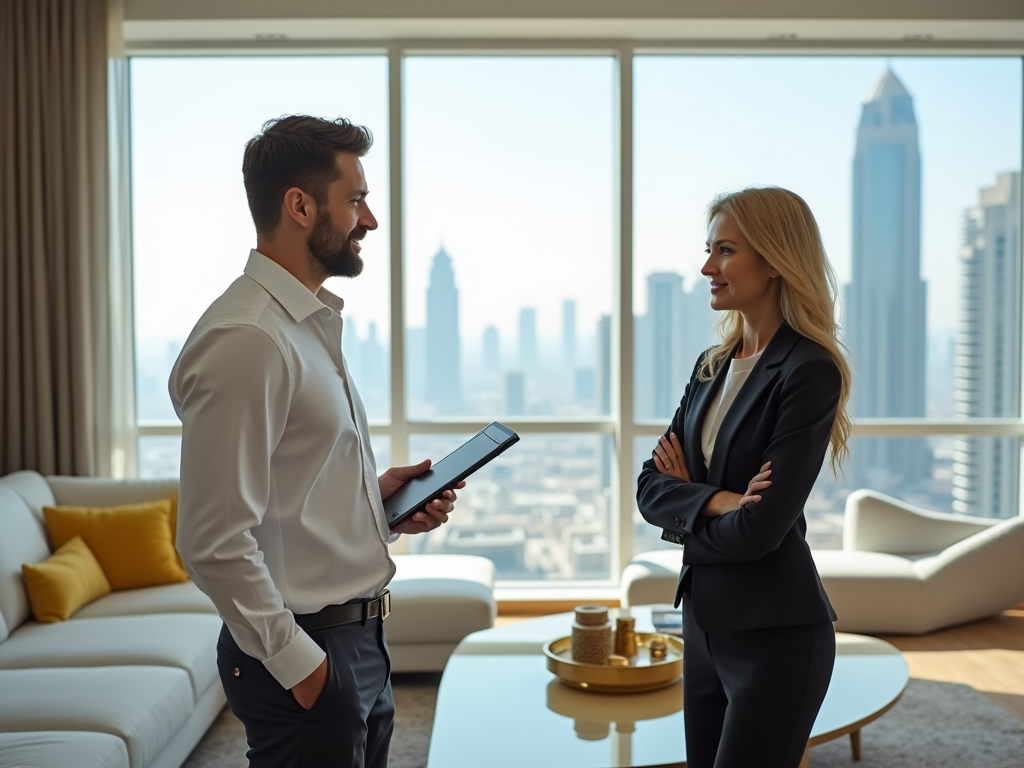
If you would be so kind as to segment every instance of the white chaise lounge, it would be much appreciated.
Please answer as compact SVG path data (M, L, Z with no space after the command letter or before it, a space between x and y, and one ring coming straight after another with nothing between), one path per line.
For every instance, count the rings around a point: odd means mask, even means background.
M835 627L840 631L875 634L920 634L992 615L1024 602L1024 517L999 520L931 512L872 491L859 490L848 497L844 520L843 550L811 550L826 591L839 617ZM673 600L681 562L680 548L644 552L634 557L623 573L620 597L624 605L665 603Z
M812 550L823 583L839 617L836 627L841 631L865 633L921 634L993 615L1024 601L1024 517L998 520L932 512L872 491L861 490L850 495L845 508L843 550Z

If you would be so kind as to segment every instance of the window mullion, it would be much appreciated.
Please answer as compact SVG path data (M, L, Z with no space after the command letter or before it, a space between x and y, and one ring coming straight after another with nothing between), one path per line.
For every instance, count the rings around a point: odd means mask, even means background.
M396 466L408 464L408 429L406 409L405 364L404 244L403 171L403 50L397 46L388 49L389 69L389 125L390 231L391 260L390 265L390 315L391 321L390 350L390 376L391 454L392 464Z
M634 486L632 461L634 434L634 422L633 274L633 48L624 46L617 53L618 77L618 245L615 266L615 316L613 320L617 329L613 343L612 368L612 404L616 427L615 451L617 472L615 476L613 514L618 507L618 562L612 562L613 577L616 581L633 554L633 516Z

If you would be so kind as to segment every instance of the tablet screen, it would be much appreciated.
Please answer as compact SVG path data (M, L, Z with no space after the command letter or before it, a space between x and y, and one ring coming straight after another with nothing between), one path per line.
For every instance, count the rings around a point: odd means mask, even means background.
M384 502L388 524L392 526L408 515L422 508L430 501L440 496L443 491L451 488L498 455L519 439L515 432L495 422L484 429L454 451L432 465L431 469L422 475L407 482Z
M474 464L485 459L494 449L496 442L483 433L479 433L454 451L437 462L433 464L426 476L432 472L442 476L455 477L459 472L471 469Z

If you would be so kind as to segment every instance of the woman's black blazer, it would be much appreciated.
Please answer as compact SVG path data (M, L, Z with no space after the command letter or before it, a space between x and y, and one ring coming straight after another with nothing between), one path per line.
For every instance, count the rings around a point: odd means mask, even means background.
M685 584L689 584L695 618L704 631L727 631L814 623L837 618L821 584L807 544L804 505L822 466L840 398L841 375L838 367L824 348L783 324L771 339L722 421L708 469L704 466L700 435L707 411L729 368L723 364L712 381L699 381L696 366L669 429L680 438L692 483L658 472L652 459L645 462L638 479L637 499L640 512L648 522L665 530L667 538L683 542L683 564L676 596L677 607ZM751 478L770 460L772 485L760 493L762 500L716 518L700 517L702 506L720 489L743 494Z

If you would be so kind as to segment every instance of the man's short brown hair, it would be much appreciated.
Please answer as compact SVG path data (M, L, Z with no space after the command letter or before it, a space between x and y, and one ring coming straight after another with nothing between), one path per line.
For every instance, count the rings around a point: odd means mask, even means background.
M372 145L372 135L367 127L356 125L344 118L330 120L304 115L292 115L269 120L262 127L262 131L246 144L242 168L244 185L257 234L267 236L279 225L284 192L293 187L300 188L321 205L326 203L328 185L339 177L336 161L337 152L347 152L363 157Z

